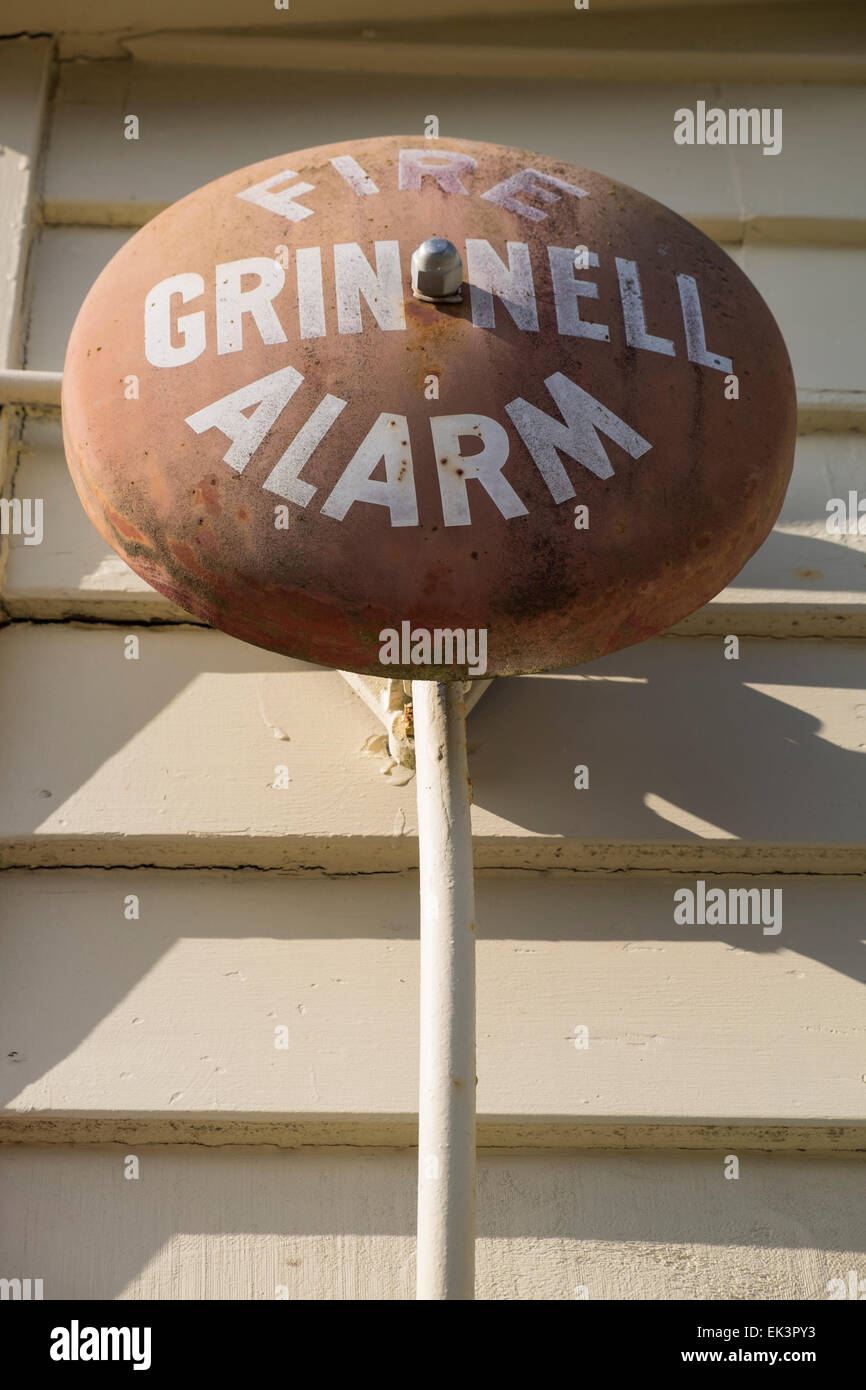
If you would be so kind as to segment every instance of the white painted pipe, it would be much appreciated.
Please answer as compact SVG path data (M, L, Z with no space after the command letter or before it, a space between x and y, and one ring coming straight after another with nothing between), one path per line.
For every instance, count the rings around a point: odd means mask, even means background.
M474 1298L476 1099L475 1048L475 946L474 891L464 696L462 682L412 682L419 830L420 888L420 1037L417 1298L423 1300L470 1300Z
M0 369L0 405L59 405L61 397L62 372L35 371L14 369Z

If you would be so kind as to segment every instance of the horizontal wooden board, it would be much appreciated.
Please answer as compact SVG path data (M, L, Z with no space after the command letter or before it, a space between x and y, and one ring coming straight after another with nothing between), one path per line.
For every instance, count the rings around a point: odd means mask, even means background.
M58 32L85 47L90 36L123 35L141 32L141 18L133 0L7 0L0 22L0 32L18 32L27 28ZM193 29L248 30L249 16L237 8L236 0L187 0L181 11L173 0L153 0L148 13L149 26L161 30ZM598 18L621 21L616 11L680 9L678 30L681 40L687 41L696 28L711 25L725 48L733 47L728 23L731 7L720 8L717 0L606 0ZM327 26L358 26L357 0L320 0L314 8L293 7L290 12L265 9L256 16L256 27L285 32L288 22L292 29ZM791 46L787 34L779 36L759 11L773 5L772 14L813 36L818 26L798 22L797 6L805 0L737 0L737 17L744 16L757 36L771 35L782 48ZM363 19L381 24L425 22L429 13L422 0L365 0ZM474 25L490 36L490 16L500 21L495 29L514 23L526 25L526 0L473 0ZM443 0L440 14L455 25L465 19L465 5L459 0ZM838 23L846 8L835 1L826 5ZM556 23L556 15L541 15L542 24ZM695 16L687 12L698 8Z
M40 544L29 543L25 534L11 535L2 595L3 606L12 616L45 619L77 617L129 620L190 621L189 616L149 586L107 545L89 521L79 501L66 466L59 420L29 419L17 455L13 494L20 499L43 499L43 538Z
M543 78L520 81L475 73L473 82L440 68L426 95L416 73L294 72L290 84L283 73L263 69L258 61L228 76L224 67L181 67L107 62L63 65L55 97L44 192L46 222L117 222L135 226L161 207L218 176L271 155L347 138L424 132L427 112L438 116L442 149L451 135L538 150L610 175L655 197L723 239L769 237L843 240L866 238L866 162L861 137L865 101L861 89L744 83L707 87L706 82L631 83L606 86ZM674 143L674 112L702 101L721 108L781 109L782 152L766 157L759 146L687 146ZM140 117L139 140L124 139L124 118L131 113ZM223 114L217 127L210 114L217 108Z
M0 632L0 764L5 768L0 804L0 857L5 865L249 865L335 871L403 868L417 861L415 787L380 759L381 725L337 673L302 666L205 629L177 626L132 629L139 640L139 660L125 659L127 628L15 623ZM570 672L496 681L470 716L476 862L483 867L627 867L862 870L866 827L862 787L866 726L866 689L862 645L855 641L743 639L739 660L725 660L722 639L669 637L654 640ZM574 767L589 766L590 790L574 790Z
M866 632L866 536L827 533L829 499L842 499L847 507L850 490L866 493L866 435L851 432L837 435L819 433L799 438L794 476L779 521L765 544L730 586L675 630L696 634L865 636ZM38 545L27 543L23 535L12 536L1 602L12 617L41 619L90 618L115 621L188 621L188 616L140 579L103 541L88 520L74 492L65 463L59 426L51 421L29 421L19 455L14 490L19 499L43 499L43 541Z
M769 45L754 45L741 33L737 50L710 43L706 49L665 39L672 35L672 25L659 43L659 29L645 25L641 36L606 31L599 43L598 31L592 36L594 14L578 31L572 23L566 41L553 47L539 34L525 30L508 43L491 42L489 32L475 30L475 42L464 32L443 41L426 27L377 34L375 43L360 35L294 36L287 43L251 34L239 45L232 35L148 34L123 39L122 50L135 59L160 64L283 70L293 72L386 74L423 72L425 64L472 81L489 74L515 81L568 79L587 84L623 84L677 80L717 84L749 80L780 83L861 84L866 66L861 42L846 49L847 33L837 48L821 51L801 42L779 48L777 32Z
M365 1149L322 1153L150 1148L132 1151L139 1161L139 1180L124 1179L127 1147L90 1150L0 1149L0 1170L8 1207L0 1251L4 1270L43 1278L44 1299L409 1300L414 1297L415 1164L412 1155ZM864 1269L863 1161L855 1157L743 1156L737 1182L723 1179L723 1155L642 1154L482 1155L478 1175L477 1298L487 1300L825 1300L829 1281Z
M866 363L862 351L862 325L866 304L866 252L856 248L804 248L749 245L731 249L731 253L762 294L776 318L789 351L798 388L802 391L832 390L866 392Z
M416 1112L418 1049L418 882L416 874L310 879L275 875L111 870L0 874L4 931L0 955L4 1114L26 1128L49 1121L62 1136L65 1120L221 1121L226 1139L262 1122L411 1122ZM862 1125L865 1117L862 941L866 880L855 877L729 875L702 880L708 889L759 888L780 931L766 935L762 923L720 926L677 924L675 893L697 881L681 875L550 876L482 876L477 883L478 963L478 1110L482 1124L547 1126L553 1143L557 1129L598 1125L813 1125L819 1144L830 1126ZM139 918L125 918L133 894Z

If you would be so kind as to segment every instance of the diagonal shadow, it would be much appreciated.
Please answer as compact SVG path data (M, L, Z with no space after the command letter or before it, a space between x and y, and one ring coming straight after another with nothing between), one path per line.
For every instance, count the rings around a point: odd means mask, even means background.
M42 1150L32 1160L32 1174L3 1157L8 1197L24 1210L61 1201L71 1162L81 1198L64 1204L63 1238L70 1252L62 1262L56 1259L57 1228L10 1220L0 1256L4 1269L46 1270L45 1299L138 1298L148 1286L149 1266L162 1255L161 1294L178 1297L190 1259L200 1262L194 1280L200 1297L273 1300L278 1282L292 1298L378 1298L413 1298L416 1158L409 1152L252 1150L141 1149L139 1182L124 1180L122 1147L82 1154ZM589 1286L591 1297L633 1297L635 1283L648 1285L656 1298L826 1298L826 1279L846 1275L849 1259L862 1263L866 1232L856 1201L861 1167L856 1156L743 1155L741 1182L720 1182L721 1155L714 1153L590 1153L480 1156L478 1176L478 1289L496 1288L498 1297L521 1297L510 1289L522 1256L512 1251L502 1268L498 1241L547 1241L545 1297L572 1299L576 1284ZM390 1237L387 1270L376 1255L376 1240ZM768 1268L767 1248L784 1252ZM701 1258L701 1246L714 1247L712 1262ZM206 1237L190 1255L190 1235ZM104 1232L124 1234L106 1246Z
M667 846L715 838L688 827L689 816L747 842L862 844L866 835L862 751L836 743L818 718L796 707L806 689L828 682L827 718L838 718L838 690L859 691L863 681L859 643L743 642L739 662L724 661L720 639L689 639L687 667L680 639L661 639L559 675L497 681L473 715L470 729L475 806L482 825L491 816L545 836ZM17 981L16 1028L55 978L60 991L47 1008L55 1025L25 1050L29 1060L6 1071L7 1100L68 1055L150 969L179 934L213 935L213 920L201 919L191 894L181 924L131 933L105 922L97 961L77 957L73 940L56 939L51 961L29 956L12 961L9 977ZM118 704L109 688L93 688L91 662L77 633L69 633L70 661L79 664L64 671L70 716L64 731L73 755L59 760L49 745L33 785L53 766L52 800L59 805L205 669L222 674L290 670L293 664L208 633L192 642L175 633L176 661L153 667L146 680L131 680L128 699ZM783 943L857 980L863 980L863 951L855 914L834 925L820 920L820 909L806 906L798 918L796 899L786 904ZM361 931L350 910L306 904L292 923L291 933L339 938ZM7 762L32 757L37 732L56 725L57 692L35 684L28 712L34 735L6 748ZM721 939L758 953L777 950L776 938L719 927L694 928L694 939ZM570 939L590 938L594 929L563 906L545 915L551 932ZM269 934L267 926L243 904L233 929L239 934ZM415 904L392 908L401 930L415 931ZM183 777L167 776L154 795L187 795ZM574 790L572 771L577 762L590 766L590 791ZM536 929L530 914L506 927L515 936L530 937ZM23 822L35 831L44 817L44 798ZM347 741L331 755L357 763L357 749ZM621 929L631 939L642 913L630 910ZM689 928L674 927L667 908L670 940L688 939ZM14 1030L4 1030L5 1054L19 1049ZM415 798L412 785L393 791L397 801ZM73 699L78 681L91 699L89 706ZM647 903L656 889L643 884L639 890ZM600 929L617 935L617 917ZM358 719L374 721L358 702ZM673 875L665 875L667 903ZM370 779L369 763L357 775ZM319 680L339 679L319 671Z
M495 681L480 705L470 732L475 804L516 825L560 837L687 843L714 836L687 828L690 815L739 840L773 844L866 844L866 801L864 797L866 709L861 645L805 639L790 643L744 639L739 660L726 661L721 637L656 640L555 675ZM798 707L814 688L827 688L825 721ZM648 807L647 797L659 797L686 813L680 825ZM589 767L589 790L575 792L573 770L578 763ZM838 737L859 739L855 748L840 745ZM682 643L688 643L689 661L684 663Z

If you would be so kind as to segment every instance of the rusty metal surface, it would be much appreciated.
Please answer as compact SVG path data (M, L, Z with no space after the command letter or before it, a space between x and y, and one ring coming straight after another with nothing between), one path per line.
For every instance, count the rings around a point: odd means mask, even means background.
M789 360L773 317L750 282L715 244L661 204L602 176L534 153L474 142L393 137L317 148L272 159L222 178L182 200L139 231L113 259L89 293L70 338L63 381L64 437L69 468L91 521L132 568L176 604L245 641L325 665L389 677L456 678L548 669L581 662L650 637L705 603L728 583L762 542L779 511L791 470L795 433L795 394ZM475 324L468 284L460 304L435 305L412 298L409 266L414 248L434 234L453 241L467 266L466 238L484 239L504 263L510 242L528 247L539 328L519 327L501 298L492 295L494 326ZM563 417L544 380L559 372L640 436L648 447L636 457L603 431L586 430L602 447L614 472L603 478L563 450L558 455L575 494L558 502L505 407L520 397L557 422ZM479 479L465 483L470 524L446 524L438 470L464 477L474 445L461 436L454 457L435 456L430 417L465 415L494 419L506 432L510 451L501 472L526 513L507 517ZM375 267L374 242L399 242L405 327L382 329L362 296L362 332L338 332L333 246L354 243ZM290 365L303 379L241 471L223 460L231 441L216 427L196 433L186 419L227 395ZM396 416L398 466L389 498L414 485L418 522L394 526L389 506L356 499L341 520L320 510L380 413ZM217 351L216 267L252 256L287 261L284 284L263 316L268 343L252 313L223 328L223 345L242 330L243 349ZM383 632L409 628L486 631L486 668L380 660ZM178 316L198 315L186 341L204 329L204 349L183 365L156 365L145 356L145 299L160 282L182 273L202 276L203 293L170 301L169 355L185 342ZM346 402L297 476L315 489L305 506L262 487L287 447L327 394ZM555 302L548 255L550 245L597 253L598 267L573 269L574 278L597 285L575 301L582 320L608 325L609 341L559 331L570 294ZM724 370L688 359L678 273L696 283L708 350L732 360L740 398L726 399ZM323 336L300 337L296 252L321 247ZM452 151L477 161L458 172L462 193L423 173L419 188L398 188L399 150L419 150L430 164ZM617 257L637 263L646 332L671 342L673 353L629 345ZM313 189L293 196L313 213L298 220L236 195L286 169ZM581 198L545 183L549 197L519 190L516 210L480 196L527 166L586 191ZM330 160L349 154L379 191L358 194ZM588 507L588 529L575 526L578 505ZM431 375L438 379L438 399L429 398ZM370 478L386 478L382 461Z

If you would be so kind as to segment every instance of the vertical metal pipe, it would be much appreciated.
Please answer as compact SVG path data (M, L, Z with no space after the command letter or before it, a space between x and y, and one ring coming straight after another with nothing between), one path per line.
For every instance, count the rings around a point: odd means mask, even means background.
M475 945L474 892L465 712L462 682L414 681L412 687L419 825L420 890L420 1038L417 1298L424 1300L472 1300L474 1296L475 1192Z

